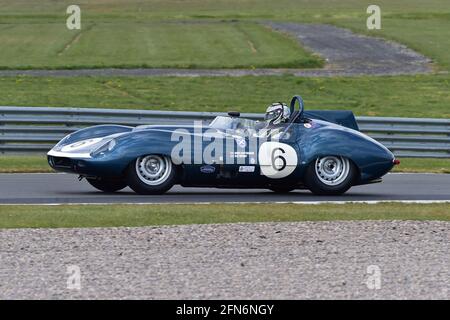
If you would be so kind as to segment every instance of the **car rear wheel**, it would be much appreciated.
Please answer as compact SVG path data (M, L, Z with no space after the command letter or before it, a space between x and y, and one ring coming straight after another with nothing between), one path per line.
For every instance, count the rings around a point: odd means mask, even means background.
M147 155L138 158L129 165L126 174L126 180L130 188L134 190L136 193L149 195L154 194L162 194L169 190L175 184L175 168L170 158L160 155Z
M325 156L318 158L308 166L305 177L305 184L314 194L323 195L339 195L344 193L349 189L350 189L357 174L356 166L347 158L338 156Z
M124 181L120 179L107 178L101 177L97 177L99 178L86 178L86 179L90 185L99 190L105 192L115 192L123 189L127 187L127 183Z

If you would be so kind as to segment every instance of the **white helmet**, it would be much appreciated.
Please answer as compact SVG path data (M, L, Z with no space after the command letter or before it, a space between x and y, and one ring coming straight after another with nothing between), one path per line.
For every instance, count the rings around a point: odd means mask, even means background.
M290 116L290 109L285 104L278 102L279 103L274 103L267 108L264 120L270 125L275 125L284 122L288 120Z

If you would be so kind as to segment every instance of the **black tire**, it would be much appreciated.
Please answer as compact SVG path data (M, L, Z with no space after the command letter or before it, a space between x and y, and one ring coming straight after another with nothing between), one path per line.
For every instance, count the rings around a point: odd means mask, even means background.
M344 193L351 188L353 184L357 177L358 171L356 167L353 162L346 158L342 157L328 156L330 157L321 157L310 163L306 171L304 181L306 187L312 192L317 195L340 195ZM336 185L330 185L332 182L323 183L325 179L322 172L320 171L323 167L320 161L328 158L332 158L339 159L348 166L348 172L345 170L343 174L340 177L340 179L336 179Z
M175 184L176 178L176 168L173 164L170 158L158 155L146 155L148 156L139 157L130 164L127 169L125 175L128 186L138 194L147 195L153 195L162 194L169 190ZM145 161L149 161L152 159L164 159L164 165L168 171L163 174L161 181L155 180L151 181L149 177L145 178L145 174L151 174L151 171L147 171L143 172L142 170L151 170L145 165Z
M296 189L291 187L275 186L271 186L269 189L275 193L280 194L285 194L290 192Z
M127 187L127 183L124 181L120 179L115 179L109 178L100 177L96 178L86 178L86 179L90 185L91 185L95 188L101 191L110 193L118 191L123 189Z

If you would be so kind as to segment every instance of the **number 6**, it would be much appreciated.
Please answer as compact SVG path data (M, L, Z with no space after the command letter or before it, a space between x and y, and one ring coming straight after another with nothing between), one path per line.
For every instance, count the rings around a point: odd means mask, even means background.
M281 155L275 156L275 152L279 150L280 150L282 154L286 154L285 153L284 149L280 148L275 148L272 152L271 158L272 164L273 169L279 171L281 171L286 167L287 163L285 158ZM284 164L280 167L282 168L277 168L276 164L275 166L275 161L278 159L281 159L283 163Z

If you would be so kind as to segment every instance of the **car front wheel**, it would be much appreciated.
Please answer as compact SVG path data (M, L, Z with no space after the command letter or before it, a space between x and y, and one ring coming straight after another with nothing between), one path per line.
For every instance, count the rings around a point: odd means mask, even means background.
M308 166L305 177L305 184L309 190L318 195L339 195L345 193L352 185L355 180L357 174L357 170L354 164L347 158L339 156L326 156L322 157L319 157Z
M139 194L144 194L148 195L157 194L162 194L169 190L175 184L175 168L170 158L160 155L147 155L138 158L129 165L126 172L126 180L129 187Z

